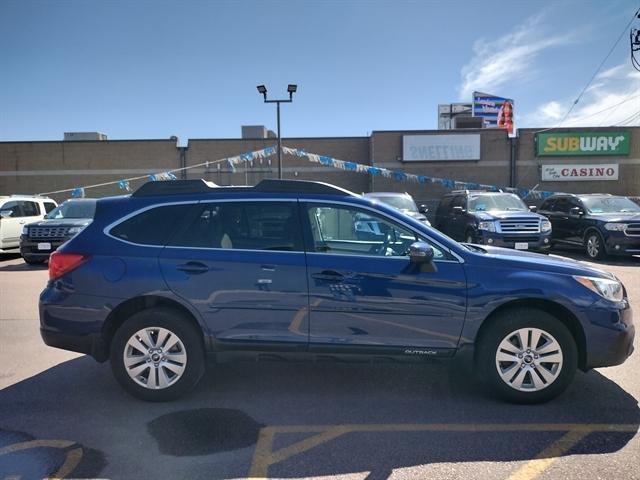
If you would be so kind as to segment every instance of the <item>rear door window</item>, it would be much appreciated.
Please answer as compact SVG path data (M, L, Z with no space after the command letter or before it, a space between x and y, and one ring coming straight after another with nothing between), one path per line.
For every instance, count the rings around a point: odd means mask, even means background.
M198 213L193 221L177 235L169 241L169 246L228 249L281 251L303 251L302 233L299 219L297 202L289 201L285 202L224 202L200 204Z
M195 206L195 204L175 204L156 207L141 212L133 216L113 227L109 232L112 236L125 241L137 244L145 245L164 246L169 237L180 223L189 213Z
M20 201L20 206L22 210L22 215L26 217L35 216L40 216L40 210L39 206L36 202L30 201Z

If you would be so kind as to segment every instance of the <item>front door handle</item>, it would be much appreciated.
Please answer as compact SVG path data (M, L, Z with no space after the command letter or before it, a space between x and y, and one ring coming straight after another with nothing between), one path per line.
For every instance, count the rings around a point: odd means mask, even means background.
M210 268L204 264L200 262L191 261L184 264L177 265L177 269L184 272L188 274L194 274L192 275L206 273Z
M338 272L330 270L325 270L319 273L315 273L311 275L314 279L323 281L331 283L336 283L340 282L344 280L344 276Z

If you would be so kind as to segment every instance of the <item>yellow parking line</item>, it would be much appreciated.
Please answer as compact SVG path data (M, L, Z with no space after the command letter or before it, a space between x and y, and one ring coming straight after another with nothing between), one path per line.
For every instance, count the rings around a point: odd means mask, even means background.
M49 478L53 479L57 479L57 480L66 478L69 475L76 469L80 462L82 458L83 452L82 448L77 448L68 452L64 463L52 477Z
M567 433L558 440L538 454L535 459L530 461L509 476L507 480L532 480L538 477L541 473L545 471L563 455L591 432L587 431L574 430Z
M77 444L75 442L64 440L33 440L9 445L0 449L0 456L34 448L50 448L65 449ZM73 472L80 462L83 455L83 449L79 447L66 452L65 460L61 467L49 478L54 479L63 479ZM20 475L15 478L19 479Z
M8 454L27 449L42 447L46 447L62 449L67 448L75 444L75 442L68 441L64 440L33 440L9 445L0 449L0 455Z
M433 432L567 432L564 436L542 451L532 460L511 475L508 480L532 480L546 469L561 456L584 437L593 432L637 432L640 426L636 424L586 424L564 423L560 424L547 423L543 424L367 424L271 426L261 429L248 478L263 479L268 477L268 468L272 465L304 452L347 433L360 432L415 432L420 431ZM314 433L317 434L283 448L273 451L272 448L275 435L288 433Z

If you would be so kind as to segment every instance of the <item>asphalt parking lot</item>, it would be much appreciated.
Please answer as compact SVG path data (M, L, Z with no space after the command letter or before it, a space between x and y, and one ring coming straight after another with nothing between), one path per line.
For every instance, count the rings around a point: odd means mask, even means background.
M38 332L37 298L47 279L46 267L29 267L17 256L0 257L0 479L63 478L160 478L175 479L288 478L393 479L411 478L464 479L640 478L640 408L640 361L637 351L623 366L578 373L572 386L561 397L545 405L519 406L498 402L454 368L438 365L251 362L214 365L194 392L177 402L162 404L143 403L128 396L114 381L108 364L99 364L90 358L44 346ZM600 263L600 267L616 274L625 284L636 312L640 311L640 257ZM580 254L565 253L578 259L585 260Z

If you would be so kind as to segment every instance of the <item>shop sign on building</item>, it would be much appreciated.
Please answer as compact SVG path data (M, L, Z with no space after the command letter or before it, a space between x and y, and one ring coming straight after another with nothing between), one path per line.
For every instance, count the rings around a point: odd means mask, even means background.
M542 181L582 181L605 180L618 180L619 168L617 164L567 164L563 165L542 165L542 172L541 176Z
M585 132L563 133L540 133L536 135L537 144L536 151L538 156L577 156L614 155L629 155L629 140L630 136L628 132L613 132L605 131L603 132Z
M403 161L439 161L480 160L480 134L452 134L448 135L403 135Z

